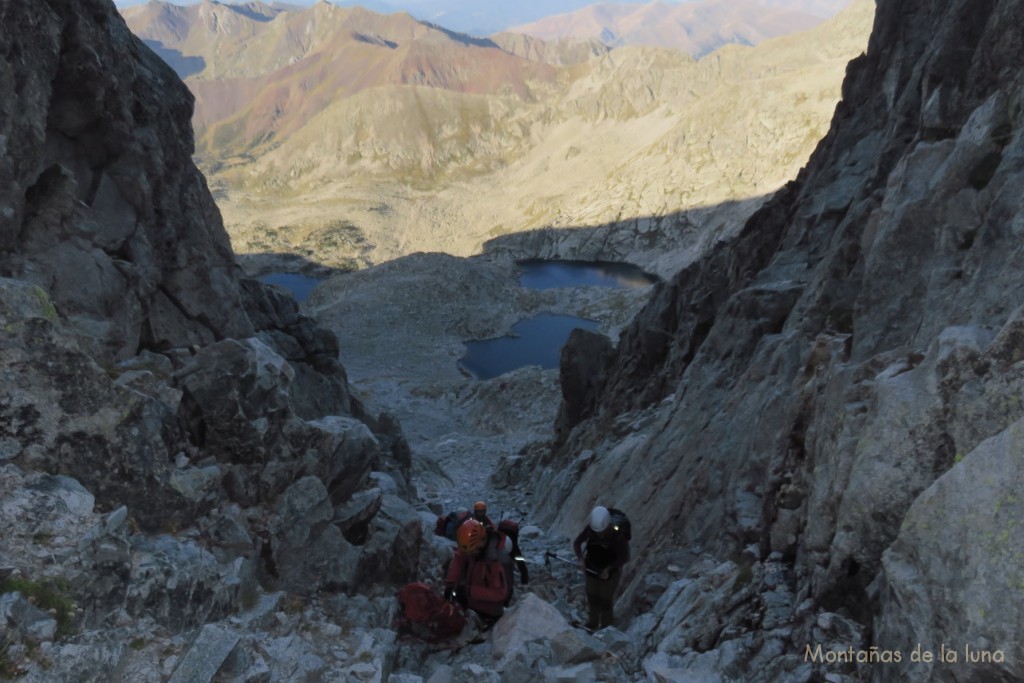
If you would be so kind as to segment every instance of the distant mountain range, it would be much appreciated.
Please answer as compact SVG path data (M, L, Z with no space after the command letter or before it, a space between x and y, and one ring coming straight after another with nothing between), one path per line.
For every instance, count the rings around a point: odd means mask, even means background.
M551 16L576 12L594 4L592 0L489 0L483 3L476 0L337 0L334 4L345 7L362 7L380 13L407 12L418 19L442 25L449 29L477 36L486 36L509 30L513 26L525 25ZM833 16L849 4L851 0L757 0L760 7L810 15L821 19ZM271 3L281 6L306 7L324 0L294 0L288 3ZM143 4L149 0L114 0L117 6L123 8ZM620 0L619 4L644 5L650 0ZM197 4L202 0L174 0L179 5ZM221 0L226 4L246 4L237 0ZM695 0L680 0L677 4L688 4Z
M367 90L408 85L423 86L446 92L479 95L511 94L521 100L532 99L532 88L556 81L555 67L513 54L516 48L528 50L526 41L508 38L509 50L502 49L495 40L474 38L420 22L405 13L382 15L360 8L344 8L322 3L295 12L256 2L236 6L207 1L187 7L157 1L123 11L129 26L186 79L196 98L195 123L199 153L238 153L297 131L326 110ZM566 55L576 51L583 60L589 58L591 49L566 46ZM548 58L561 63L570 58L552 55L547 45ZM415 129L418 121L408 118L402 124Z
M476 0L371 0L349 0L343 5L361 5L382 13L406 11L418 18L440 24L451 29L482 36L509 30L513 27L537 21L555 15L577 12L593 5L593 0L490 0L483 2ZM753 7L755 13L764 9L791 11L814 16L821 19L833 16L849 4L851 0L759 0L760 8ZM649 0L625 0L622 4L632 4L638 6L649 4ZM693 4L693 0L671 3L682 6ZM756 16L745 16L746 21L757 22Z
M379 12L407 11L418 18L455 30L478 36L487 36L509 30L513 27L537 22L545 17L582 10L594 4L594 0L488 0L484 3L477 0L350 0L338 4L349 5L360 5ZM851 0L759 0L760 5L771 9L797 12L823 18L833 16L849 4ZM625 0L622 4L644 5L649 4L649 0ZM686 5L695 0L683 0L675 4ZM748 22L756 22L755 16L747 16Z
M597 41L546 41L512 32L479 39L416 20L404 13L387 15L323 3L300 9L257 3L226 5L207 0L191 7L155 2L122 11L130 27L180 72L195 96L196 149L238 251L297 252L334 266L377 262L417 250L441 250L460 255L478 251L487 239L536 228L604 225L620 221L663 221L693 206L709 207L755 200L793 176L825 131L837 100L846 63L866 47L874 2L862 0L838 16L796 37L772 39L756 47L728 46L698 61L679 50L630 46L611 49ZM649 230L641 241L654 249L668 246ZM666 240L679 239L694 228L668 230Z
M570 13L547 17L535 22L510 28L511 32L526 34L546 40L571 39L594 39L613 47L628 45L647 45L675 48L697 57L703 56L726 44L756 45L764 40L805 30L821 22L822 16L808 11L791 9L785 5L796 3L775 3L778 8L768 8L759 0L710 0L706 2L681 4L656 1L640 5L623 3L599 3Z

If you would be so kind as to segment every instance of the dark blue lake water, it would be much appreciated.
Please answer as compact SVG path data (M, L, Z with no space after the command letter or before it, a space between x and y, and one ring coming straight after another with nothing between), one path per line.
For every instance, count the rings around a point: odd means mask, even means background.
M478 379L490 379L524 366L538 365L545 369L558 368L560 359L560 352L572 330L578 327L592 330L597 328L598 322L571 316L543 313L520 321L512 327L512 334L499 338L466 342L467 353L459 362L459 366Z
M259 281L265 284L276 285L284 288L291 292L296 301L302 303L308 298L315 287L320 284L321 280L303 275L292 273L273 273L258 278Z
M490 379L523 366L536 365L546 369L558 368L561 350L573 329L578 327L592 330L598 327L598 322L571 316L544 313L515 323L509 335L499 338L466 342L467 353L459 362L460 367L478 379ZM543 289L577 286L597 286L635 288L651 286L659 279L632 264L604 262L531 259L517 262L521 270L520 281L522 286L531 289ZM289 291L299 303L305 302L321 279L295 273L272 273L259 278L259 282L282 287Z
M632 288L647 287L659 281L658 276L645 272L639 267L630 263L590 261L531 259L516 262L521 269L520 282L524 288L539 290L553 288L576 286L598 286Z

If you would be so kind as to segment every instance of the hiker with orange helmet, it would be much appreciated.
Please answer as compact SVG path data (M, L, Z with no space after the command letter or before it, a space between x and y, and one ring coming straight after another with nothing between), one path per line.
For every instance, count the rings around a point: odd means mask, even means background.
M586 594L589 611L587 629L593 631L613 624L613 611L614 597L621 575L621 568L629 558L629 530L621 528L620 524L613 524L612 513L602 505L592 509L589 522L574 540L573 549L586 574Z
M493 531L497 529L496 525L492 521L487 514L487 504L483 501L475 501L473 509L473 518L480 522L489 530Z
M513 586L512 561L505 536L495 531L490 531L478 519L467 519L459 528L457 534L457 548L449 565L446 580L446 594L450 600L456 601L486 617L495 618L502 616L505 607L511 599Z

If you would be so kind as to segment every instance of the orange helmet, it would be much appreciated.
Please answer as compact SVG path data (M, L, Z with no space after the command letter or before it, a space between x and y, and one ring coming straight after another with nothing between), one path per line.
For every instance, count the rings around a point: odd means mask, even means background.
M487 537L486 530L480 522L474 519L468 519L459 526L457 533L457 542L459 550L464 553L474 553L484 546Z

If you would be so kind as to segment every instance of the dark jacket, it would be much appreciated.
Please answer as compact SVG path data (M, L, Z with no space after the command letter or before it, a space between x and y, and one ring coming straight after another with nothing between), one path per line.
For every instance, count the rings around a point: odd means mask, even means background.
M599 573L607 568L610 572L620 569L629 559L629 545L623 534L615 532L609 528L606 532L596 533L587 524L574 541L573 546L576 556L584 560L586 569Z
M472 518L482 523L487 530L492 531L497 531L497 527L494 523L489 517L486 513L481 514L474 511L471 514Z

